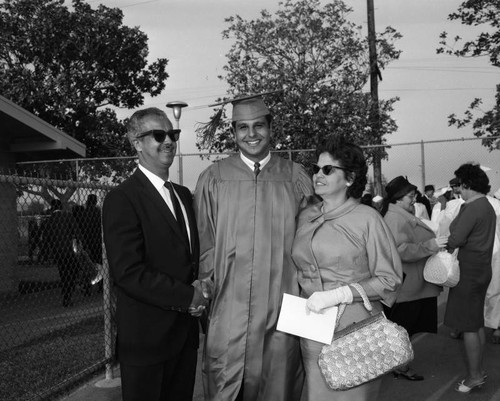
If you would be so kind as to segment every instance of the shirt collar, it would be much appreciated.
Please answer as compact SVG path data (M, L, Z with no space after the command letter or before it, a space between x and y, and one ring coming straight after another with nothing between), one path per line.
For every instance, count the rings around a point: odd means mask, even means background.
M255 162L251 160L245 156L240 151L240 156L243 162L253 171ZM262 170L265 165L270 161L271 156L270 151L265 158L259 161L260 166L260 170Z
M162 178L153 173L143 166L139 164L138 167L146 176L153 185L158 191L161 191L163 186L164 186L165 182Z

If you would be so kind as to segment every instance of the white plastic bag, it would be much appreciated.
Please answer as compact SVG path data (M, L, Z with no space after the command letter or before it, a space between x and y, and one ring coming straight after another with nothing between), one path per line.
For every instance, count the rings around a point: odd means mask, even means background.
M439 285L451 287L456 286L460 278L460 271L458 259L457 260L458 248L453 253L449 253L446 251L441 251L429 257L426 262L423 272L424 279L428 282Z

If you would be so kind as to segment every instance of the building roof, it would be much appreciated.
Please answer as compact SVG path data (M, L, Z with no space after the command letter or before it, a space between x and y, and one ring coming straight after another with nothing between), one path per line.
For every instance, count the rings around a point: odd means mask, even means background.
M14 154L16 162L42 160L51 160L65 158L74 158L85 157L86 151L86 146L72 137L68 135L21 107L0 95L0 125L1 129L0 142L0 146L9 152Z

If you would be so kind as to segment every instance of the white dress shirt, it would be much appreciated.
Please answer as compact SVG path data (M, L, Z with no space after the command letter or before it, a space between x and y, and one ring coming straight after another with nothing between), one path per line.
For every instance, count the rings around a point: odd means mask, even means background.
M165 182L162 178L151 172L141 165L137 166L146 176L158 192L168 206L174 217L176 216L174 207L172 201L170 197L170 193L166 187L164 186ZM186 211L184 206L180 198L174 188L173 190L177 198L181 208L186 226L186 230L188 234L189 240L191 244L190 230Z

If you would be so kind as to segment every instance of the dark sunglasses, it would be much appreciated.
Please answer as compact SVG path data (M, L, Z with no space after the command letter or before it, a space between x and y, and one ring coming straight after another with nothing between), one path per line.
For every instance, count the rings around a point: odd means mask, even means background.
M319 167L318 165L314 164L312 166L313 173L316 174L321 170L324 175L329 175L336 171L337 169L345 171L349 171L348 169L338 166L328 165L322 166L324 167Z
M180 134L181 130L179 129L172 129L167 131L163 130L153 130L147 131L136 136L137 139L142 138L149 135L153 135L154 139L159 143L163 143L164 142L167 135L170 139L170 140L174 142L178 141Z

